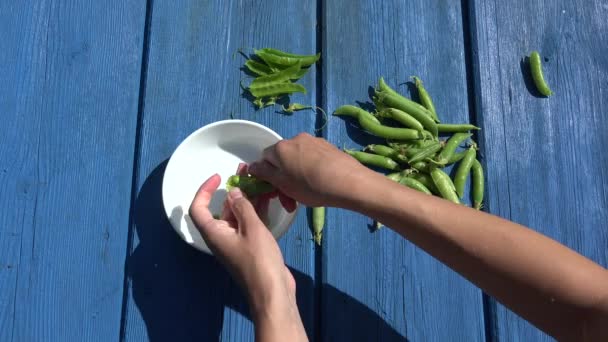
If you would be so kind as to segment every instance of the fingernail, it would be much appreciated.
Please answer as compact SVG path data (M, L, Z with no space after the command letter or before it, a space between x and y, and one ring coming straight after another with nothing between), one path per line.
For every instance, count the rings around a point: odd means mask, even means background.
M240 189L239 188L235 188L231 190L230 189L229 195L230 199L235 200L243 197L243 195Z

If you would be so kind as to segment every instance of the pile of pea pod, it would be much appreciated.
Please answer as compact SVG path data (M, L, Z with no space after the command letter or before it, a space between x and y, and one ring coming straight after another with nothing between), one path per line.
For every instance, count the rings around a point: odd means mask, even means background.
M403 96L387 85L381 76L372 99L377 109L372 113L351 105L344 105L335 110L334 115L354 117L362 129L376 136L386 139L386 145L376 144L366 146L363 151L347 150L344 151L365 165L381 168L391 171L387 177L405 186L430 195L436 195L460 205L464 195L465 186L470 174L472 179L471 195L474 209L481 210L484 192L484 178L482 166L477 159L477 145L472 140L471 132L480 128L467 123L461 124L449 124L440 122L431 98L418 77L413 77L420 100L420 104ZM443 169L448 166L457 163L453 179ZM457 152L458 147L468 142L467 148L463 151ZM440 139L440 135L450 135L448 139Z
M277 49L269 48L262 48L264 49L254 50L254 55L245 62L245 67L257 77L248 85L247 89L254 98L253 104L260 108L276 104L277 99L285 95L289 95L298 92L306 94L306 87L291 81L296 81L303 77L308 71L310 66L316 63L320 59L320 54L310 55L301 55L289 53ZM288 107L283 109L287 112L292 112L297 110L306 109L312 107L297 104L293 104Z

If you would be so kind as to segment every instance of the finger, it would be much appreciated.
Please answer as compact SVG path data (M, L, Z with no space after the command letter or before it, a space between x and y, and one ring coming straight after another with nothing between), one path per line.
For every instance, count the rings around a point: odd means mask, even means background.
M294 211L296 211L295 210L297 206L296 201L290 197L286 195L281 192L279 192L278 196L281 204L286 211L290 213Z
M262 224L254 208L252 203L244 196L240 189L235 188L229 192L228 196L228 200L230 208L236 219L238 223L238 229L244 233L245 233L250 229L254 229Z
M236 174L242 176L247 175L248 173L248 167L247 163L239 163L238 167L237 168Z
M266 161L271 164L275 166L279 165L278 157L276 151L276 144L268 147L262 152L262 161Z
M279 174L279 169L270 163L266 161L262 161L260 162L256 162L252 163L249 167L249 172L254 176L260 179L268 181L272 183L278 178Z
M194 198L189 209L190 216L197 227L202 228L208 222L214 220L213 216L208 207L214 192L217 190L221 182L221 178L218 174L214 174L201 185Z

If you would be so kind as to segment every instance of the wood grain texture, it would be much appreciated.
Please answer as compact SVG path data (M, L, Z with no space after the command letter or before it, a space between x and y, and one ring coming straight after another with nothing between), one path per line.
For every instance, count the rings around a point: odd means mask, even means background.
M118 340L119 335L134 144L135 139L144 9L143 2L53 1L2 1L0 5L0 34L3 43L0 52L0 176L0 330L0 341Z
M608 216L606 209L608 202L608 156L602 151L608 142L608 32L608 0L591 2L569 1L515 1L505 2L473 1L471 5L471 17L477 116L483 129L482 136L487 174L487 206L490 212L530 227L559 241L604 266L608 265ZM550 338L502 306L496 305L493 339L503 341L544 341ZM527 66L520 61L533 50L538 50L542 56L545 78L555 94L549 98L541 98L534 88Z
M369 232L370 219L354 213L340 210L329 210L323 251L322 340L391 341L445 341L449 340L464 341L484 340L484 323L481 292L454 272L388 229L373 233ZM439 115L444 122L469 122L462 16L460 2L448 1L331 1L324 4L323 39L323 90L327 109L332 111L340 105L371 101L368 95L370 85L375 86L380 75L394 87L409 80L410 75L420 76L434 100ZM365 134L352 122L334 118L329 125L328 138L334 145L359 148L375 140ZM410 95L408 87L400 86L398 91ZM348 302L339 299L345 295L355 300Z
M149 52L146 66L145 89L137 155L137 195L134 206L133 242L127 263L128 277L123 339L132 341L147 340L211 341L220 339L230 341L253 340L253 325L248 317L247 307L239 289L213 258L198 252L179 239L164 216L161 198L161 183L166 162L180 142L196 129L211 122L228 119L231 113L237 118L255 121L266 125L284 137L291 137L301 132L313 133L316 115L311 111L298 112L292 116L284 116L275 112L278 107L255 111L253 106L243 95L238 83L246 76L240 69L246 60L236 52L241 48L250 53L252 48L273 47L296 53L316 53L316 10L314 2L298 1L233 2L188 0L180 1L165 1L155 0L150 2ZM298 283L298 300L301 314L309 335L313 337L313 304L314 248L304 210L301 210L289 232L279 241L287 264L291 268ZM300 81L308 90L308 94L291 96L294 101L314 105L316 99L315 72L314 68Z

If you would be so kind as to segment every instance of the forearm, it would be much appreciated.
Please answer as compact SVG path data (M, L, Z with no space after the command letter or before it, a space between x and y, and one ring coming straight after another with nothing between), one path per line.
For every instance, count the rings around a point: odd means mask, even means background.
M606 303L608 272L596 264L552 240L531 230L503 219L399 186L375 172L360 172L349 195L339 206L363 213L380 221L455 270L510 308L542 329L559 338L580 337L590 312L597 312L594 319L606 313Z
M256 341L266 342L269 341L307 341L307 337L300 317L296 301L295 294L291 294L285 291L281 288L277 288L266 295L251 294L254 298L249 299L252 317L255 328Z

